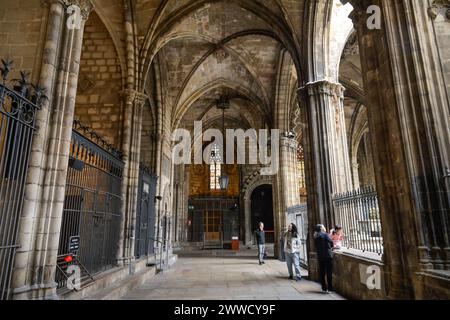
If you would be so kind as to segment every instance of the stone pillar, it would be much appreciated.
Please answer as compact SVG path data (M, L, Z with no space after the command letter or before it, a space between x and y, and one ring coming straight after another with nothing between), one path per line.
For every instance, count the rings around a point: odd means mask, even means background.
M124 111L124 131L122 147L125 162L124 173L122 184L123 206L123 214L121 238L119 248L119 264L127 263L134 260L135 233L136 215L138 190L141 144L141 137L143 108L148 96L132 90L123 90L122 95L125 106Z
M130 156L129 152L131 148L132 122L132 114L133 106L136 95L136 91L132 90L122 90L121 95L123 106L123 124L122 145L121 147L122 151L124 164L122 186L122 217L118 253L118 264L120 265L127 264L125 263L132 258L128 255L129 247L129 240L131 236L129 233L129 223L130 225L129 217L126 213L128 212L129 206L128 200L129 196L130 163Z
M183 172L181 177L182 181L180 188L181 188L181 196L179 200L179 208L181 216L178 223L179 225L179 239L180 243L188 242L188 209L189 193L190 191L189 186L190 170L188 165L183 165Z
M282 184L283 196L284 211L286 212L287 208L300 204L300 199L299 190L297 178L297 156L298 142L294 139L284 137L280 139L280 172Z
M147 96L145 94L137 93L134 101L133 124L132 147L130 151L130 181L129 179L130 189L129 210L131 218L130 220L131 224L129 227L131 236L130 249L129 256L134 256L136 219L137 205L138 191L140 167L140 159L142 130L143 112L144 106L147 100Z
M84 25L92 8L91 2L87 0L75 1L53 1L43 2L49 6L49 16L39 84L45 88L49 99L37 113L37 129L33 143L29 172L26 183L24 205L19 232L21 247L17 252L15 269L12 283L14 299L50 299L56 297L55 273L61 223L63 209L68 162L79 70L79 66L83 37ZM67 8L72 5L79 6L81 14L79 27L69 28Z
M305 129L304 141L306 184L308 192L309 250L309 264L310 274L313 279L317 279L317 262L312 232L314 225L320 223L332 228L334 222L332 196L337 193L344 192L352 188L351 176L343 108L343 89L342 85L324 81L312 82L299 89L299 99L304 107L303 120Z
M352 163L353 181L353 188L356 190L360 189L359 171L359 164L357 159L358 158L354 159Z
M450 203L450 180L444 178L446 166L450 166L450 111L445 82L448 78L443 72L444 63L441 59L437 42L437 29L433 26L434 11L429 7L429 1L414 0L406 1L377 0L373 1L350 1L355 9L351 15L358 35L362 64L362 73L367 90L369 123L379 197L383 232L386 290L390 298L420 298L427 295L448 297L448 280L434 280L433 288L427 286L426 281L429 269L450 269L449 221ZM369 5L378 5L381 9L382 28L371 30L367 26L368 16L366 12ZM438 6L449 8L448 1L432 1Z
M280 156L279 171L275 179L274 188L273 192L277 192L276 203L276 210L274 210L275 226L275 239L280 239L284 231L287 231L287 209L300 204L300 199L297 169L297 154L298 142L294 139L287 137L282 137L280 140Z
M189 176L189 172L187 165L179 165L174 168L175 172L174 174L175 178L174 187L175 188L174 193L173 209L174 223L174 239L176 244L180 244L187 240L187 224L188 204L189 186L188 182Z

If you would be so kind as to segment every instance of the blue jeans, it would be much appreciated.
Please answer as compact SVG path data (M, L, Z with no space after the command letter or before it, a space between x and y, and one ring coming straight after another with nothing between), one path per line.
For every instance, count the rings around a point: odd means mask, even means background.
M286 257L286 261L288 269L289 275L293 277L293 273L292 264L294 264L295 268L295 272L297 277L299 278L301 277L300 258L298 253L286 253L288 252L285 253Z
M264 258L265 248L265 244L262 244L258 245L258 252L259 262L263 262Z

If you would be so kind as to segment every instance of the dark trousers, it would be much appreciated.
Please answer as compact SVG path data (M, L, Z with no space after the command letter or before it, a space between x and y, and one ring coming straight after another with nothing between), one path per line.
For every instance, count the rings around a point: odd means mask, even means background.
M319 267L320 279L322 287L322 290L326 291L327 290L331 291L333 290L332 277L333 267L333 263L332 258L327 258L325 259L321 259L319 262Z

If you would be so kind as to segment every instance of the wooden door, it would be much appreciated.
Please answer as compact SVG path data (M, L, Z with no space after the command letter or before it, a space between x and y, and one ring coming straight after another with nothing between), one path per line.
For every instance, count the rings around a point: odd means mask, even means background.
M220 211L206 211L204 215L204 226L205 240L208 241L219 241L220 239L221 232L222 216Z

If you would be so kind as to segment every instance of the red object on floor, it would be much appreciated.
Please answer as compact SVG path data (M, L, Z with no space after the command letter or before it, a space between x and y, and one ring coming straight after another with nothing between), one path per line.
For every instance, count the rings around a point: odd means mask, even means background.
M239 239L232 239L232 250L235 251L239 251L240 248Z

